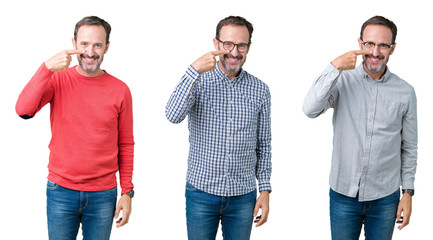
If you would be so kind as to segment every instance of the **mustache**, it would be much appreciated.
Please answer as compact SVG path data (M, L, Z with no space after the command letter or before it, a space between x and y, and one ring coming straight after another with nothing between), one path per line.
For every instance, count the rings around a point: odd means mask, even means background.
M97 55L91 56L90 56L86 54L80 54L80 57L83 58L83 57L86 58L92 58L96 60L100 58L101 57Z
M224 58L231 57L229 58L234 58L240 60L244 59L243 58L243 56L242 55L234 56L230 54L226 54L225 53Z
M365 56L367 57L380 58L378 59L383 60L385 57L382 55L374 56L373 54L369 54Z

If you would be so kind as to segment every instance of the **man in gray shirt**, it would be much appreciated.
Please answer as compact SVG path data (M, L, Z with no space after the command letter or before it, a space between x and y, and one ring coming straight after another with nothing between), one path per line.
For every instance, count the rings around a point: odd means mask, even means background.
M361 228L364 223L366 239L391 239L396 219L400 230L409 223L411 212L412 197L414 193L414 179L417 162L417 121L416 98L413 87L390 71L386 65L396 46L397 27L392 21L380 16L376 16L364 22L358 41L360 49L348 52L332 61L321 75L315 80L304 101L303 110L308 117L314 118L324 113L328 108L334 108L333 120L334 132L332 162L330 177L330 212L332 239L359 239ZM363 62L355 68L357 55L362 55ZM403 195L400 200L400 185Z

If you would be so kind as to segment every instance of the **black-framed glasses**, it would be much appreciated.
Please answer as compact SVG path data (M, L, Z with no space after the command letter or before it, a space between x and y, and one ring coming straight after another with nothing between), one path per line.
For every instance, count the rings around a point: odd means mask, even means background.
M373 42L362 42L361 44L367 49L374 49L375 45L376 46L380 49L378 50L384 51L389 49L393 47L394 44L390 44L389 46L389 44L381 43L377 44Z
M243 53L247 51L249 47L250 43L246 44L247 43L242 43L236 44L232 42L228 41L222 42L220 39L216 38L217 40L223 44L223 48L228 51L232 51L235 47L236 46L238 51L241 53Z

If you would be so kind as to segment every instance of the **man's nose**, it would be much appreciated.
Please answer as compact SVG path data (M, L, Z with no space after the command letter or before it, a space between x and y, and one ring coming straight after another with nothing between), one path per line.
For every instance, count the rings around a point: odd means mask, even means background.
M93 56L95 52L94 51L94 47L90 45L88 46L86 46L85 50L84 48L85 54L87 54L89 56Z
M238 47L236 44L230 52L231 55L236 56L240 55L240 52L238 51Z
M372 50L373 57L374 56L379 56L380 54L380 50L378 45L375 45Z

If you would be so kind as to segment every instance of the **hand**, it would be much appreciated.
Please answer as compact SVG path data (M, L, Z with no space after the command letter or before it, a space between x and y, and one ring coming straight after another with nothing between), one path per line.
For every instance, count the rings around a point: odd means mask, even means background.
M255 217L254 223L256 223L256 227L258 227L262 225L267 222L267 220L269 212L269 191L263 191L259 193L261 194L260 195L256 201L255 207L254 210L253 217ZM260 208L262 211L260 216L257 216Z
M123 194L119 200L117 207L115 211L115 215L114 218L117 219L118 219L116 222L116 227L118 228L128 223L131 212L131 204L132 200L130 196L125 194ZM122 217L119 219L118 218L121 210L122 211L123 211Z
M357 56L360 55L364 55L371 54L371 51L367 50L355 50L346 53L338 57L331 62L332 65L339 70L345 70L354 69L356 65Z
M45 66L50 70L52 71L56 71L63 70L68 68L72 60L71 55L84 53L84 51L80 50L65 50L58 53L54 56L49 59L45 62Z
M208 53L207 53L198 59L193 63L191 65L200 73L206 72L209 71L214 70L216 65L216 56L223 55L227 53L227 51L223 50L219 50L217 51L212 51Z
M405 193L401 199L398 206L397 213L396 218L397 216L397 223L401 223L402 224L398 226L399 231L400 230L402 229L409 224L411 214L412 210L412 197L410 194L406 193Z

